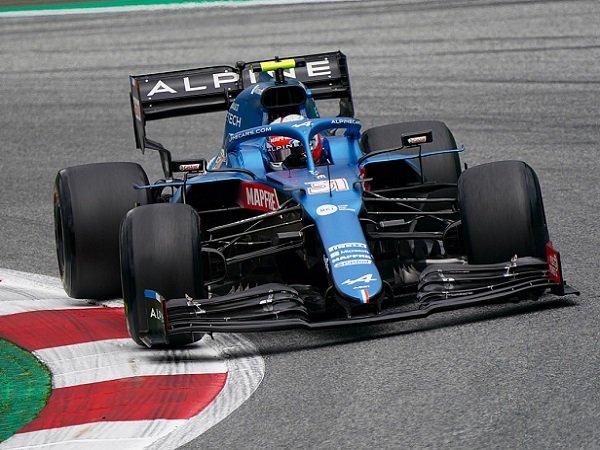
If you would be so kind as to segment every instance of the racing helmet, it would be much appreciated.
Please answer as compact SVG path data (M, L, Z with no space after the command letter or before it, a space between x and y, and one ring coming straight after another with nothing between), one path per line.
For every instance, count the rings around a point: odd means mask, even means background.
M306 151L300 141L286 136L270 136L267 140L267 148L272 168L279 169L285 164L286 168L303 166L306 162ZM311 138L310 144L313 160L318 163L322 157L323 147L321 135L317 134ZM273 120L270 124L276 124L307 119L299 114L291 114Z

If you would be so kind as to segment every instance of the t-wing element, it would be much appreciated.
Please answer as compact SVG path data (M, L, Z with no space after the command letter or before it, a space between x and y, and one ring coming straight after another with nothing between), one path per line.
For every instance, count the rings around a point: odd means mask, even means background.
M298 67L306 67L306 61L302 59L297 60L292 58L282 60L277 56L274 61L260 62L259 64L251 66L251 72L268 72L273 71L275 75L276 84L281 84L285 83L285 77L284 70L289 69L294 69Z
M257 65L251 65L253 72L263 72L281 70L289 69L293 68L300 67L300 60L296 61L297 60L292 58L284 59L280 59L277 57L272 61L261 62ZM307 64L304 62L303 67Z

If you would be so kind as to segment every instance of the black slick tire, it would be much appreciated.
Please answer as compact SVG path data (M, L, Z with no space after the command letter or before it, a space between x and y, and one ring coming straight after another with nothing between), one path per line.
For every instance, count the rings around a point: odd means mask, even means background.
M140 331L146 328L144 290L149 289L157 292L166 299L184 298L186 294L194 298L205 298L202 278L200 220L195 210L188 205L167 203L142 206L129 212L122 224L120 244L121 254L121 269L125 307L129 332L133 340L140 345L144 345L140 338ZM202 335L198 334L194 336L183 336L176 339L170 339L169 346L176 347L198 340Z
M458 185L458 198L466 249L469 262L473 264L488 264L509 261L515 254L519 257L531 256L545 259L545 245L549 239L540 186L537 176L531 167L521 161L502 161L485 164L468 169L461 175Z
M413 121L379 126L371 128L365 131L361 139L364 151L368 153L379 150L401 146L401 136L431 129L433 139L431 143L426 143L421 146L423 152L442 150L457 149L456 142L451 132L443 122L437 121ZM456 183L461 172L460 158L458 153L450 153L422 158L424 181L443 183ZM413 154L418 151L414 148L400 149L400 153Z
M126 162L115 163L97 163L66 168L58 172L55 180L53 198L56 249L60 276L66 293L73 298L104 299L121 297L121 285L119 265L119 228L122 220L128 211L137 205L149 203L149 194L147 190L134 189L135 184L148 184L148 179L143 169L138 164Z

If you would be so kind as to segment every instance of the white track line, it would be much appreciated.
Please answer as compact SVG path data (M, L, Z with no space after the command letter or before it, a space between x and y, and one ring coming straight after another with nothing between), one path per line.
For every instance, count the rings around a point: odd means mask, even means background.
M185 424L186 420L159 420L155 421L107 422L72 426L17 434L1 444L0 448L15 450L19 449L68 450L97 450L116 449L139 450L144 449L177 428Z
M209 373L226 373L228 369L224 360L219 357L218 350L207 345L205 341L210 338L206 337L201 343L196 345L174 351L163 350L155 351L142 348L129 339L115 339L49 348L33 352L51 371L53 375L53 388L58 388L137 376L175 375Z
M195 417L187 421L168 435L148 446L148 450L173 450L192 440L194 435L200 435L225 418L244 403L253 393L261 382L264 375L265 367L263 357L248 355L259 355L256 347L248 340L239 341L239 335L231 334L216 334L214 340L206 340L208 345L218 348L225 359L228 367L228 373L236 376L228 376L225 386L215 400Z

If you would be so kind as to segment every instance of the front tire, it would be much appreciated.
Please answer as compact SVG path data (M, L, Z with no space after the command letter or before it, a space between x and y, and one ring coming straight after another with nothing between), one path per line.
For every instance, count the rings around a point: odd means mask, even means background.
M195 210L188 205L177 203L145 205L128 212L122 225L120 242L122 287L129 332L133 340L140 345L144 345L139 335L146 329L145 302L144 290L149 289L155 291L167 299L182 298L187 294L193 298L205 298L201 268L200 219ZM201 333L191 336L184 336L169 340L169 346L174 347L190 343L201 338Z
M515 161L503 161L485 164L468 169L461 175L458 185L458 198L468 259L471 264L488 264L509 261L515 254L519 257L530 256L545 259L545 246L549 239L540 186L536 175L532 168L523 162Z
M148 191L135 189L134 184L147 185L148 179L143 169L138 164L126 162L98 163L65 168L59 171L55 179L53 199L56 249L60 276L66 293L73 298L106 299L121 296L121 286L119 266L119 230L120 224L126 213L136 205L147 204L150 200Z
M379 126L368 129L363 133L362 140L363 150L367 153L379 150L401 146L401 136L428 130L432 131L433 142L421 144L422 151L426 152L438 150L448 150L457 148L453 135L444 123L439 121L413 121ZM460 158L458 153L449 153L422 158L424 181L443 183L456 183L461 172ZM414 154L418 151L414 148L401 149L402 153Z

